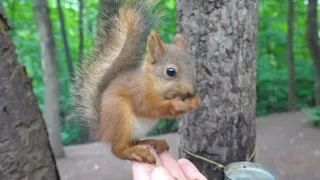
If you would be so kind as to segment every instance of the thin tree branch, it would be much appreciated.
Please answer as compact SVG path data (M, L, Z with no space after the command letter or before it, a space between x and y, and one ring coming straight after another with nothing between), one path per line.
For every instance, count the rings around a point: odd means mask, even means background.
M63 41L65 53L67 61L68 68L69 72L71 78L69 79L72 79L74 71L73 67L72 60L68 43L67 38L66 32L65 29L64 16L62 11L61 4L60 0L57 0L58 10L60 23L61 25L61 33Z
M83 54L83 0L79 0L79 53L78 62L80 62Z

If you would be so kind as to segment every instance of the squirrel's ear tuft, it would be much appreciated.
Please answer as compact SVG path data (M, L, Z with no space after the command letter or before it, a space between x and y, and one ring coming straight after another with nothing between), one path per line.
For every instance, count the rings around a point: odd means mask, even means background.
M182 34L176 34L176 35L173 40L174 46L175 44L178 48L185 49L187 45L186 41Z
M149 35L147 41L147 51L149 55L150 55L148 59L147 58L148 63L152 64L156 63L164 53L165 51L164 43L161 40L157 32L153 30L152 30Z

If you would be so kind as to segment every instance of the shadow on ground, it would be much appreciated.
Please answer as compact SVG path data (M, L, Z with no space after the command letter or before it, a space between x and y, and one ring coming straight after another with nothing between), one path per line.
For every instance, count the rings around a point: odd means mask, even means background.
M276 176L278 180L320 180L320 129L313 128L307 125L306 120L306 115L302 112L295 112L293 113L284 113L271 115L259 118L257 118L257 141L258 149L257 156L257 161L273 172ZM65 148L68 157L62 159L58 159L58 166L62 180L128 180L132 179L131 163L128 161L122 161L112 156L108 145L97 143L88 144L71 146ZM176 159L178 156L178 151L177 142L178 134L174 133L155 137L158 138L165 138L168 142L170 147L170 151Z

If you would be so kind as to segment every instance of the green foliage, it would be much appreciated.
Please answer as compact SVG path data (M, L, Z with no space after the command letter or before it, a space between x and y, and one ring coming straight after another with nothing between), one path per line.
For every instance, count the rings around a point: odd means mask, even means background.
M257 106L257 115L263 115L276 112L282 112L287 110L288 80L288 73L287 69L281 68L278 69L272 65L270 61L262 59L259 59L258 63L257 76L257 99L258 97ZM310 106L312 105L314 97L314 90L313 86L314 78L314 71L306 71L306 69L312 69L313 65L310 61L306 62L302 59L296 59L295 63L296 67L296 79L297 97L296 102L299 109L303 107Z
M13 31L9 32L15 44L19 62L20 62L26 66L27 72L32 79L33 90L37 99L40 109L43 110L43 105L44 101L43 96L44 90L40 57L40 53L39 34L35 22L35 18L33 10L33 2L22 0L18 1L14 0L4 0L2 4L9 19L10 24L14 27ZM67 65L60 28L60 25L56 0L49 0L48 5L50 10L50 14L56 46L56 50L59 68L58 75L59 75L60 89L61 115L63 118L69 114L71 106L70 99L70 89L69 84L70 80ZM65 17L65 23L73 64L76 70L77 68L79 39L78 22L78 0L64 0L62 3L62 9ZM84 37L83 41L84 45L84 55L88 55L89 51L92 46L96 31L96 17L98 13L98 0L91 0L89 1L84 1L83 20L83 29ZM76 143L80 140L74 136L81 134L77 124L73 123L71 124L62 124L62 137L64 144Z
M174 119L162 119L164 120L160 120L158 124L148 133L148 136L152 136L156 135L169 133L172 132L176 132L178 129L178 124L176 120Z
M287 19L288 8L287 1L259 0L259 22L258 45L257 76L257 114L258 116L287 110L288 80L287 65L286 43ZM26 65L28 74L33 80L33 89L39 104L41 111L43 108L43 94L44 90L42 78L42 74L40 56L39 37L35 22L32 2L24 0L3 0L2 3L10 22L14 28L10 33L16 46L16 50L20 62ZM314 97L314 73L313 66L306 40L306 6L305 1L295 1L295 19L294 42L294 50L297 94L297 108L303 108L313 105ZM61 106L61 116L64 117L70 114L70 89L69 84L70 80L60 29L60 25L56 0L49 0L50 16L52 22L59 67L59 77L61 92L60 98ZM62 9L65 17L65 24L74 68L77 69L79 37L78 26L78 0L62 0ZM84 48L84 55L88 55L92 46L96 31L96 20L98 13L98 8L99 0L92 0L88 1L84 1L83 18ZM160 37L167 43L171 42L176 32L176 17L175 0L160 0L159 8L162 8L164 16L161 22ZM79 123L62 123L62 138L65 145L81 142L81 135ZM153 135L175 131L178 129L177 121L171 120L161 120L148 135ZM311 111L310 119L320 119L318 112Z
M10 32L16 47L18 56L20 62L26 65L28 75L32 77L33 81L33 89L38 101L41 111L43 108L43 93L44 89L42 79L42 73L40 57L39 35L36 27L33 9L33 4L28 1L5 0L3 3L5 10L10 22L13 26L14 30ZM63 47L63 43L60 31L60 25L56 0L49 0L48 4L50 9L50 16L52 23L55 41L59 67L59 77L61 94L60 99L62 108L61 109L61 113L67 115L70 108L69 98L70 100L69 85L69 73L67 67L67 63ZM66 0L62 2L63 7L62 7L65 18L65 24L67 28L67 34L74 67L77 68L78 52L79 51L78 46L79 41L78 34L78 0ZM95 25L97 12L98 0L92 0L85 3L85 8L83 12L85 18L83 23L84 27L84 54L87 55L92 46L96 28Z
M307 113L308 117L308 123L314 126L320 127L320 108L318 107L314 107L316 108L306 108L303 110Z
M287 20L288 6L287 1L270 1L264 0L259 2L259 23L258 46L257 79L257 116L264 115L271 113L286 111L287 109L288 83L288 72L286 48L287 40ZM295 8L294 50L295 65L296 81L296 89L297 95L296 100L298 110L303 107L313 105L314 95L314 90L313 86L314 78L314 73L312 61L309 52L306 39L306 13L307 8L304 1L295 1L295 6L300 8Z
M160 31L159 33L161 38L164 42L168 43L172 42L173 39L176 33L176 16L175 14L176 10L175 6L176 6L175 0L160 0L160 2L158 6L162 9L163 15L160 27Z
M68 145L81 143L82 141L81 127L79 123L75 122L70 122L66 123L63 123L61 129L61 135L62 141L64 145Z

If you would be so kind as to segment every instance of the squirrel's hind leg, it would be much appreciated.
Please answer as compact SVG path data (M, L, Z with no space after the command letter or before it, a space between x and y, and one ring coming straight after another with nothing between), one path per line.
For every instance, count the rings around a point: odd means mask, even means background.
M117 158L124 159L152 164L156 164L156 159L150 151L147 146L140 145L133 142L132 137L134 121L132 120L134 116L132 112L131 106L128 101L125 97L121 97L114 93L110 92L104 92L102 101L101 105L101 109L100 136L102 141L106 142L110 142L112 148L112 152Z
M147 139L145 140L135 140L125 145L123 144L113 144L112 147L112 151L114 155L121 159L133 160L134 161L143 162L151 164L155 164L156 163L156 159L152 153L150 151L146 145L148 145L155 146L155 150L158 154L164 151L169 150L169 146L165 140Z
M113 144L112 147L112 151L114 155L121 159L125 159L133 161L143 162L145 163L154 164L156 163L156 159L152 153L150 151L147 146L141 145L133 145L121 146L123 147L116 145L118 144Z

